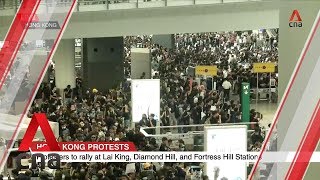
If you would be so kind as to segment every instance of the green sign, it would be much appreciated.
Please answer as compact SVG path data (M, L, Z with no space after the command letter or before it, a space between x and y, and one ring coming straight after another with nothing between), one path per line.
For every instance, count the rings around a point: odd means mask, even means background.
M242 83L241 88L241 104L242 118L242 122L250 122L250 84L248 83Z

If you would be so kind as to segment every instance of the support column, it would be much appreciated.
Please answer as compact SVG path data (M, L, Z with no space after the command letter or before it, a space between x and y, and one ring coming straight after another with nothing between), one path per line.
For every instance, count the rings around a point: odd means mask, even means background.
M173 49L175 46L175 42L174 35L172 34L166 34L162 35L153 35L152 39L153 43L158 44L164 47L169 49Z
M147 48L134 48L132 49L131 50L131 78L134 79L140 79L140 78L144 72L145 74L144 80L145 79L151 79L152 74L151 73L151 63L150 50Z
M85 84L85 88L95 88L101 91L105 91L109 89L118 87L122 81L124 76L124 68L123 64L124 60L124 54L123 37L112 37L108 38L87 38L83 39L83 77Z
M59 90L63 90L64 89L69 85L71 85L71 88L74 88L76 84L75 67L75 43L74 39L65 39L61 40L54 55L53 60L55 63L55 78L56 86Z

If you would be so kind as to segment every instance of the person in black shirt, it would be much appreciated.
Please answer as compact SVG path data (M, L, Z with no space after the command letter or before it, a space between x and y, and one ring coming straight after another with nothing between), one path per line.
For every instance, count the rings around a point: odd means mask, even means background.
M147 120L146 118L146 126L149 127L153 128L156 127L157 122L156 121L154 118L156 116L154 114L150 114L150 116ZM150 129L146 130L146 132L151 134L155 134L155 129Z
M170 148L168 146L168 139L165 137L162 138L162 143L161 143L159 151L170 151Z
M154 120L155 116L154 114L150 114L149 121L148 122L148 126L151 127L155 127L156 125L156 120L155 118Z
M41 106L41 111L44 113L48 113L49 111L49 107L50 107L47 99Z
M185 164L183 163L179 163L179 164L176 168L176 176L179 180L183 180L186 179L187 173L185 168L186 168Z
M190 124L190 120L191 116L190 117L191 113L188 111L184 111L180 120L178 123L180 125L188 125ZM179 128L178 131L180 132L184 132L188 131L189 128Z
M253 135L251 136L252 144L256 144L257 142L262 143L264 139L263 138L261 134L261 132L260 128L255 128L255 131Z
M142 118L139 122L139 126L143 127L147 126L148 122L147 121L147 117L145 113L144 115L143 113Z
M71 102L72 98L72 92L71 85L68 85L66 89L64 89L64 99L66 104L69 104Z
M41 85L38 90L35 98L37 100L42 100L43 96L43 85Z
M192 115L193 123L196 124L200 124L201 122L201 115L202 109L200 105L200 103L198 103L198 105L193 108L192 111ZM196 130L199 130L199 127L196 127Z
M140 79L146 79L146 73L144 71L140 77Z
M51 90L48 84L46 83L45 82L43 89L43 100L45 101L50 99L51 91Z

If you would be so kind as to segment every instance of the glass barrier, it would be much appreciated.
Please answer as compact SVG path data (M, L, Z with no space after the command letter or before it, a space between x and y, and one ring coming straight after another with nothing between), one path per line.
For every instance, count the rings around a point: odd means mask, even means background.
M269 129L262 128L258 134L260 134L262 138L257 144L253 142L257 135L255 131L251 127L256 125L259 123L249 122L247 123L235 123L213 124L191 125L164 126L156 127L141 127L140 131L145 137L154 138L158 144L162 142L162 138L166 137L171 142L169 148L174 151L204 151L205 143L204 128L212 126L227 126L246 125L248 126L247 135L247 150L253 152L260 152L261 146L262 145L261 140L263 141L267 135ZM269 174L272 168L274 163L260 163L263 164L258 167L259 170L255 171L254 177L261 177ZM276 138L274 141L267 143L267 151L276 151ZM247 172L248 177L253 167L254 163L249 163L247 167ZM183 144L182 149L180 143L182 139Z
M171 139L173 143L173 150L176 143L177 145L179 140L183 140L186 146L186 149L193 151L204 151L204 127L221 126L229 126L246 125L248 126L247 137L248 141L247 143L248 147L248 151L259 151L261 146L262 142L258 145L252 142L252 137L255 132L251 127L258 125L258 123L252 122L245 122L243 123L232 123L212 124L190 125L163 126L151 127L140 127L140 132L146 137L153 138L159 143L161 144L162 138L166 137L167 139ZM263 129L259 133L263 139L267 136L268 129L261 128Z

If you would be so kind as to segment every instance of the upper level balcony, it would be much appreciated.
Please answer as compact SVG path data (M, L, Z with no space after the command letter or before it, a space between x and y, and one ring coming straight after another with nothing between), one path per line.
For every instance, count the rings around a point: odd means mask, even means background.
M241 0L148 0L79 0L73 14L63 35L62 39L83 38L110 37L125 36L148 34L163 34L186 33L209 32L250 30L255 29L267 29L279 27L279 7L276 2L268 0L255 1ZM6 3L4 10L0 10L0 40L4 39L12 21L15 11L18 7ZM47 2L41 4L40 8L46 11L50 11L58 6L70 6L71 0L41 0ZM12 11L11 14L5 15L4 11ZM32 33L36 33L39 31L33 30ZM19 0L10 0L13 1L21 1Z
M147 8L157 8L162 7L183 6L200 5L219 4L237 2L242 2L263 1L261 0L79 0L76 7L75 12L86 12L95 11L118 10L128 9ZM0 16L11 16L15 14L19 7L21 0L2 0L0 3ZM42 0L40 6L49 8L54 5L63 6L70 4L73 0Z

